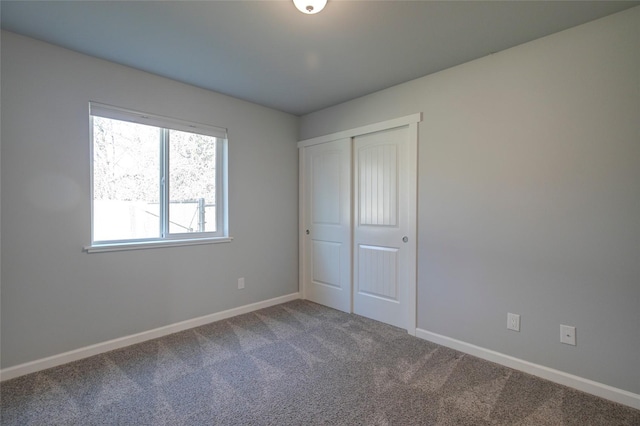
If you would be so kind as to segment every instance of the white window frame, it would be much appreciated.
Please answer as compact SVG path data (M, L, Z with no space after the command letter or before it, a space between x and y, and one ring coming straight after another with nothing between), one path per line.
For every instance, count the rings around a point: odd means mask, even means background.
M208 125L125 109L91 101L89 105L90 133L90 175L91 207L91 244L84 249L90 253L94 252L113 251L219 243L232 241L229 235L228 210L228 144L227 129ZM162 142L159 154L161 159L159 183L160 195L160 237L154 238L94 241L94 196L93 192L94 184L94 153L93 120L94 116L148 125L162 129ZM168 150L169 150L168 138L169 130L175 130L206 135L216 137L216 232L203 232L169 233L169 203L170 197L168 184L170 169Z

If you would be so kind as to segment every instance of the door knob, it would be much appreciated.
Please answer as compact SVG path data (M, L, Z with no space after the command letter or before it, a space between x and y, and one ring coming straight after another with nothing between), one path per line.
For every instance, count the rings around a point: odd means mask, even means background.
M402 239L403 242L406 243L408 242L408 237L406 236L405 235Z
M310 233L311 232L307 229L305 233L307 234L305 235L309 235Z

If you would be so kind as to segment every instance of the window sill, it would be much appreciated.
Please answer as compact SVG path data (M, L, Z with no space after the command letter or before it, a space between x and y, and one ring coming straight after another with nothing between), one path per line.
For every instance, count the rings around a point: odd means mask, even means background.
M84 251L88 253L92 253L120 251L161 248L170 247L187 246L198 245L224 243L232 242L233 237L216 237L214 238L186 239L178 240L165 240L138 242L127 243L101 244L92 245L84 247Z

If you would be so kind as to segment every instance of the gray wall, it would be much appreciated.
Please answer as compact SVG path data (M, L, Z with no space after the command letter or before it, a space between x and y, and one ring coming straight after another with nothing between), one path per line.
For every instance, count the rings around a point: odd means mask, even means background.
M1 323L3 368L93 344L258 301L297 292L297 117L70 51L10 33L2 32L1 92L2 182L2 288ZM229 130L230 231L235 241L224 244L89 254L81 249L90 242L90 200L88 102L92 101L225 127ZM246 277L246 289L237 291L238 277Z
M420 127L419 184L418 326L436 333L636 393L640 393L640 137L640 8L636 8L303 117L301 121L301 140L417 112L425 113ZM559 324L577 326L577 347L559 343ZM507 312L520 313L521 333L505 330Z

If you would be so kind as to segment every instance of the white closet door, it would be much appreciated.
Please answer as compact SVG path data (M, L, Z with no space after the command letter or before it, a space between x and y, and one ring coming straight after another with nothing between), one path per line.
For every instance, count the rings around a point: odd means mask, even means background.
M413 322L409 315L415 312L408 303L416 303L409 293L412 286L410 281L415 279L416 260L415 255L415 176L416 149L410 137L409 126L354 137L354 285L353 308L354 313L410 330Z
M304 199L304 221L303 228L304 264L303 268L304 298L346 312L351 312L351 140L347 138L304 148L304 190L301 195Z

